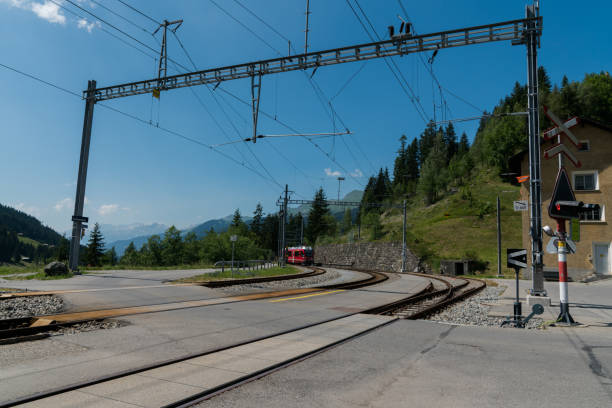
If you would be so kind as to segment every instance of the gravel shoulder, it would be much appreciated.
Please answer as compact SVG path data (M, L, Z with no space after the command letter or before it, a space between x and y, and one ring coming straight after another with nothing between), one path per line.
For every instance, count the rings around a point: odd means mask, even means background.
M492 306L500 303L501 297L507 287L505 286L492 287L488 286L476 295L451 306L432 316L428 319L435 321L454 324L474 326L500 327L505 318L493 317L489 316L489 312ZM538 329L542 327L543 319L534 317L526 325L526 329ZM512 327L508 325L504 327Z
M19 297L6 299L0 299L0 319L7 319L20 318L40 315L53 314L62 311L64 303L61 297L53 295L44 295L40 296Z
M258 292L296 288L306 288L320 285L320 284L340 278L341 274L335 270L327 270L325 274L310 277L286 280L256 283L252 284L238 285L220 288L224 293L229 295Z

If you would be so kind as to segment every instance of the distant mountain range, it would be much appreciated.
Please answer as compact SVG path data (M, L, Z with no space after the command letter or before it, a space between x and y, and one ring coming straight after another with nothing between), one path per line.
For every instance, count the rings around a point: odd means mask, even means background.
M125 225L100 224L100 228L105 240L106 249L114 247L120 257L124 252L131 241L139 249L145 244L149 237L156 234L161 235L168 229L167 225L156 223L148 224L134 223ZM34 217L12 208L0 204L0 225L14 232L43 243L56 246L62 236L50 228L45 226ZM224 232L229 228L233 215L229 215L223 218L209 220L182 231L183 236L194 231L198 238L203 237L212 228L217 232ZM345 196L341 201L359 202L363 195L363 191L355 190ZM294 208L289 208L289 213L295 215L301 212L305 217L310 212L311 205L302 205ZM330 211L337 219L341 219L346 207L330 206ZM92 225L87 231L87 236L83 238L82 244L86 244ZM246 223L250 223L252 217L242 217ZM352 213L356 213L356 208L352 208ZM66 234L68 238L71 234L69 230Z
M134 242L135 247L139 249L146 243L150 236L157 234L162 236L168 227L161 224L154 224L148 227L152 227L153 225L163 227L162 229L152 233L137 236L129 238L112 241L110 239L106 239L106 247L108 248L115 247L118 256L122 256L130 242ZM229 227L232 221L233 215L229 215L221 219L215 219L209 220L203 223L181 231L183 237L193 231L199 239L204 236L212 228L217 232L225 232ZM243 220L248 223L253 219L248 217L243 217ZM103 226L101 226L101 229L106 238Z

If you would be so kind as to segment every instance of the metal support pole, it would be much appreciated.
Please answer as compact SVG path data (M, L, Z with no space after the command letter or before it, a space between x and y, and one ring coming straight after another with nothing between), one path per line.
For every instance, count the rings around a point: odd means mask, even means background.
M502 274L501 270L502 266L501 251L501 230L500 207L500 198L498 194L497 197L497 262L497 276L502 278Z
M310 15L309 6L309 0L307 0L306 11L306 19L305 38L305 43L304 52L305 54L308 53L308 42L309 22L309 13Z
M288 189L288 185L286 185L284 195L283 205L284 211L283 210L282 229L282 265L284 268L285 264L285 248L286 244L285 229L287 214Z
M557 234L559 239L557 247L558 257L559 278L560 300L560 313L557 319L558 322L562 322L568 324L574 324L575 322L572 317L569 310L569 303L567 275L567 266L566 257L567 251L565 223L565 220L561 219L557 219Z
M538 100L537 54L538 38L537 21L529 21L526 34L528 83L528 112L529 146L530 194L530 227L531 243L532 295L546 296L543 277L542 231L541 208L541 179L539 121ZM536 17L538 13L537 3L526 7L526 18Z
M522 307L520 302L519 291L519 268L514 268L515 270L515 281L516 285L515 292L514 315L514 318L515 322L520 322L522 317Z
M402 233L403 231L402 240L402 263L401 272L404 273L406 272L406 223L407 203L405 199L403 201L403 228Z
M260 102L261 88L262 74L257 75L257 81L256 79L256 75L254 72L251 78L251 83L252 105L253 127L253 135L252 139L253 143L256 143L257 137L257 129L259 108Z
M231 269L231 275L233 279L234 265L234 259L235 247L235 243L236 242L232 241L232 252Z
M95 98L96 81L91 79L88 83L88 90L86 100L83 129L78 174L74 213L72 220L73 222L69 260L69 267L72 272L78 273L79 255L80 248L81 232L83 225L83 213L89 154L92 126Z

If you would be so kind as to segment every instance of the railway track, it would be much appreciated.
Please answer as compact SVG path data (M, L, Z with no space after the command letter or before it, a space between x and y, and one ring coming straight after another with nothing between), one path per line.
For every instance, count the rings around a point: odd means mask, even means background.
M456 278L419 274L413 274L429 278L432 282L428 291L415 296L394 302L369 310L367 313L393 316L404 319L420 319L439 311L444 308L465 298L475 294L486 287L486 283L482 280L469 278Z
M101 322L105 319L132 315L215 305L251 300L255 300L317 292L334 289L350 290L376 284L389 278L384 274L379 272L366 272L368 277L356 281L338 284L324 285L308 288L260 293L249 295L226 297L228 298L196 300L123 308L96 310L84 312L34 316L29 317L0 320L0 344L8 344L41 339L67 328L92 322ZM310 267L312 271L308 276L315 276L326 272L323 268ZM233 280L239 284L255 283L251 278ZM285 275L276 280L285 280L292 279L290 275ZM267 279L268 283L273 279Z
M379 317L373 316L369 319L382 319L370 326L365 325L363 320L357 321L359 329L353 334L348 335L344 334L338 339L305 351L301 350L293 356L283 361L274 363L244 375L240 374L234 379L169 403L158 404L164 407L188 407L248 382L252 381L342 344L398 319L417 319L425 316L479 291L486 285L482 280L443 277L415 274L430 279L430 284L418 293L396 302L361 312L349 313L327 320L222 347L169 360L58 388L5 403L0 403L0 408L15 406L31 402L44 403L50 398L61 394L65 394L85 388L112 381L121 381L125 377L141 375L145 377L154 370L190 362L195 359L212 357L226 353L236 356L236 350L246 347L255 347L268 341L279 341L284 337L310 330L321 330L327 325L335 325L351 319L367 319L368 314L384 315ZM388 278L384 273L370 272L368 278L342 285L327 285L316 289L321 290L338 288L355 289L380 283ZM32 330L23 327L17 330ZM49 403L53 406L53 399L49 399ZM73 322L60 325L75 324ZM274 343L272 349L277 347Z

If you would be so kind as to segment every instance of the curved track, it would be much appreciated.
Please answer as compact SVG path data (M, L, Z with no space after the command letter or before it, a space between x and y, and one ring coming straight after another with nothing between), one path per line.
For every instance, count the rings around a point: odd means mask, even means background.
M367 310L365 313L391 316L369 328L361 329L356 333L297 355L286 360L255 371L247 375L242 375L233 380L201 392L196 393L173 403L160 405L170 407L183 407L190 406L241 384L258 378L336 346L390 322L395 318L420 318L464 297L471 295L485 286L484 281L450 278L415 274L431 281L426 287L417 293L400 300ZM326 325L344 322L353 318L365 319L362 312L347 313L340 316L249 340L218 348L201 353L194 353L177 358L101 377L88 381L54 389L49 391L1 404L0 408L39 400L103 383L149 372L153 370L176 365L186 361L229 351L258 344L265 341L273 341L284 336L307 330L315 330ZM322 286L310 291L319 291L333 289L355 289L375 285L387 279L387 275L377 272L368 272L369 278L343 284ZM287 296L287 291L256 294L260 298L264 295L271 297ZM22 333L37 334L36 328L29 327L19 329ZM0 331L1 336L8 331ZM75 324L67 322L60 325Z

